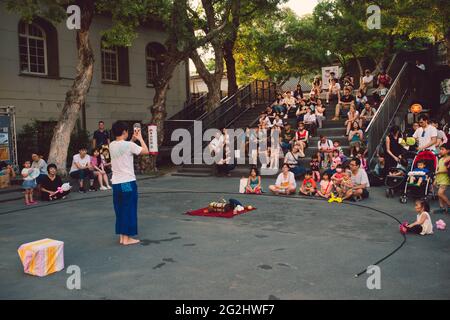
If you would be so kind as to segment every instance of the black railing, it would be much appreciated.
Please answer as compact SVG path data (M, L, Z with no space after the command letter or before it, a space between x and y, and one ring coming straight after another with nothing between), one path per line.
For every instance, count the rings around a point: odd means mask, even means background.
M206 111L206 104L207 100L206 98L206 94L202 94L197 96L192 97L189 101L186 102L182 110L181 110L170 118L169 120L194 120L202 116Z
M368 147L368 159L370 164L377 154L378 149L382 144L385 137L388 132L390 127L393 122L396 115L402 106L405 107L405 102L414 96L418 96L423 89L427 87L423 80L426 73L412 64L408 63L404 63L404 64L389 90L388 93L381 104L372 120L367 127L365 131Z
M209 112L205 112L199 117L195 119L202 122L202 133L206 130L212 128L222 129L228 127L230 123L254 104L263 103L268 103L275 99L276 93L276 84L266 81L257 80L252 83L240 88L236 93L229 97L224 98L216 109ZM174 130L180 128L187 129L192 137L199 132L194 132L194 119L171 119L165 121L164 136L164 146L174 146L177 142L171 142L171 135ZM201 137L196 137L196 139L201 139Z

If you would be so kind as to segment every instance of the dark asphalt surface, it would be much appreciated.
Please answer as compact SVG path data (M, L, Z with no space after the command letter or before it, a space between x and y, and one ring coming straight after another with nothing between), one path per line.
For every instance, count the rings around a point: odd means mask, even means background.
M366 285L367 273L355 279L354 275L386 255L402 243L403 238L398 231L398 223L393 219L369 209L346 204L335 204L297 197L276 197L227 194L223 192L238 192L239 178L189 178L168 176L139 182L139 237L144 240L142 245L126 247L119 246L114 231L114 216L111 191L70 195L68 200L45 206L41 204L25 211L21 201L0 203L0 299L267 299L271 298L288 299L450 299L450 232L436 230L432 236L408 236L406 244L396 253L381 264L381 290L369 290ZM65 270L43 278L39 278L24 274L17 252L19 245L43 238L52 238L65 242ZM230 219L186 216L185 211L202 207L221 198L237 198L246 205L254 205L258 210ZM358 204L386 211L401 221L416 219L412 201L405 205L399 203L398 198L385 199L383 188L371 188L371 198ZM81 290L67 290L67 269L71 264L81 267ZM450 226L450 218L446 216L432 216L434 221L441 218ZM266 190L272 179L266 179L262 182Z

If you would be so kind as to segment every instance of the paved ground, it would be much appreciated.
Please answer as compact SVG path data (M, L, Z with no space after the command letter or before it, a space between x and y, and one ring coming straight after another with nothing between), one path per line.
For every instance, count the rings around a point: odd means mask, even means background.
M247 299L450 299L450 231L437 231L431 237L408 236L406 244L396 253L381 264L381 290L370 290L366 288L367 273L356 279L353 275L383 257L401 244L403 240L395 220L367 208L344 204L335 204L296 197L249 196L224 193L237 191L238 178L191 178L163 177L139 182L140 200L139 218L140 236L145 245L120 247L113 233L114 216L110 191L83 195L73 194L66 201L24 210L20 201L0 203L0 299L11 299ZM69 275L64 271L42 278L24 275L17 253L20 244L47 237L65 241L65 266L78 265L82 272L82 289L70 291L66 287L66 280ZM198 208L222 197L232 197L257 207L256 211L230 219L183 216L186 210ZM371 198L361 204L387 211L402 221L415 218L412 202L402 206L397 199L385 199L383 188L372 188ZM450 226L450 216L441 216L446 222ZM214 193L198 193L197 191L218 192ZM270 180L265 180L266 191Z

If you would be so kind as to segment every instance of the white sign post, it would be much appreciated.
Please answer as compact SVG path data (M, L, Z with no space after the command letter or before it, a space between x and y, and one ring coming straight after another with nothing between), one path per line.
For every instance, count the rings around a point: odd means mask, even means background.
M156 155L159 153L158 150L157 128L157 126L153 124L149 124L148 126L148 130L149 148L149 154L152 155Z

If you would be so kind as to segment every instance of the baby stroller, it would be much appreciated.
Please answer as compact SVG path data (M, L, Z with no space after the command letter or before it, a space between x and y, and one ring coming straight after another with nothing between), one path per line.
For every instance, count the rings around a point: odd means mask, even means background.
M404 190L404 187L407 180L407 171L401 168L396 167L398 168L392 168L389 170L389 174L385 177L385 179L384 183L387 188L386 191L386 197L394 197L396 193L397 193L401 190Z
M412 176L416 177L414 178L424 177L424 179L420 185L420 186L414 184L408 183L410 182L405 183L404 191L400 198L400 202L404 204L407 202L408 194L408 189L414 198L424 198L429 201L430 195L434 200L435 196L435 193L433 185L436 170L437 166L437 159L435 154L430 151L426 150L420 152L415 156L413 161L411 170L406 177L407 181ZM417 166L419 162L424 162L426 171L426 173L416 171L420 170Z

